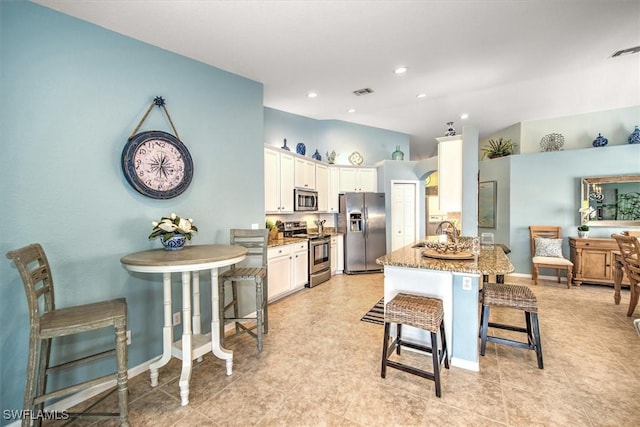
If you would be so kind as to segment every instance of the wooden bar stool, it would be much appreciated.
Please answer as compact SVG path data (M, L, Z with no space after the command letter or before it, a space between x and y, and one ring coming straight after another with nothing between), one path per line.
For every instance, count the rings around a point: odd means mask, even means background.
M449 368L448 356L443 318L443 308L441 299L399 293L385 306L384 338L383 343L381 377L385 379L387 366L397 369L435 381L435 392L437 397L441 397L440 365L444 359L445 368ZM423 370L398 362L389 359L395 350L400 356L402 346L432 354L433 372ZM406 341L401 336L401 330L403 324L430 331L431 347ZM390 346L389 344L391 322L397 324L396 336ZM437 336L439 331L442 348L439 350Z
M543 370L543 359L538 318L536 297L530 289L525 286L495 283L487 283L483 284L482 299L481 327L480 331L481 341L481 356L485 355L487 341L535 351L539 368ZM489 322L490 310L491 306L512 308L524 311L526 328L498 323ZM488 335L488 327L525 333L527 334L527 343Z
M126 339L127 307L125 298L61 308L56 308L54 301L54 289L49 262L40 244L33 244L22 248L8 252L6 257L13 260L21 276L26 293L30 316L30 332L24 401L25 414L22 423L23 427L40 425L43 418L37 417L31 420L33 414L43 410L45 402L75 393L85 389L112 381L117 385L119 401L119 413L67 413L71 417L117 417L120 426L128 426L127 350ZM53 366L49 366L52 340L56 338L95 330L112 327L115 331L114 340L114 348ZM47 376L54 372L103 358L115 354L115 372L110 374L55 390L47 390Z

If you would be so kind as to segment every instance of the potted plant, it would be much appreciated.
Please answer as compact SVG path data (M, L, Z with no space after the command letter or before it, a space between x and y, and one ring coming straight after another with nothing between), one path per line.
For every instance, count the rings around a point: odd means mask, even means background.
M192 233L199 231L193 223L193 219L181 217L173 213L168 217L163 217L158 221L152 221L153 228L148 238L153 239L159 237L166 250L177 250L182 249L186 240L191 240Z
M581 238L587 238L589 233L589 226L585 224L583 224L578 227L578 236Z
M488 146L482 149L483 153L482 158L488 157L491 159L499 157L507 156L513 154L516 146L510 139L505 139L501 137L497 140L489 139Z
M273 240L277 239L278 232L278 228L276 224L271 220L266 218L265 222L265 226L269 231L269 240Z

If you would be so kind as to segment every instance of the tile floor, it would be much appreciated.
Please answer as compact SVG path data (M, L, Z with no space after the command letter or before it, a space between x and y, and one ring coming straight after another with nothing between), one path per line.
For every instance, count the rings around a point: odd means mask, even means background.
M210 355L194 367L192 375L189 407L181 407L177 382L181 363L174 359L160 371L160 386L151 390L147 373L130 379L130 426L271 426L416 426L421 425L492 426L640 426L640 340L626 314L629 291L623 290L621 306L613 305L613 288L587 285L569 290L562 284L544 280L535 288L528 279L514 278L506 282L530 285L538 298L545 369L537 369L534 352L489 343L486 357L480 357L480 373L453 367L442 374L442 399L436 398L432 382L391 368L385 380L380 378L382 326L360 321L363 314L379 300L383 287L381 274L338 276L318 287L304 290L271 305L269 332L265 339L263 352L258 356L254 340L245 334L227 339L227 347L234 350L234 374L226 377L223 363ZM492 320L522 319L519 311L492 309ZM113 394L103 403L114 405L117 400ZM98 425L113 425L112 421L102 420ZM423 356L418 359L422 364L431 362ZM86 422L75 421L72 425L90 425ZM418 357L405 351L405 357Z

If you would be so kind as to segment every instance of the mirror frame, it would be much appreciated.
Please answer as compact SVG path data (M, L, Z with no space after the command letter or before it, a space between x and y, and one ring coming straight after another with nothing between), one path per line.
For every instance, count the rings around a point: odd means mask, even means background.
M584 206L585 200L588 204L589 186L595 184L600 184L624 182L638 182L640 185L640 175L620 175L616 176L606 176L584 177L581 180L581 206ZM626 227L624 226L640 227L640 219L636 220L589 220L586 224L590 226L613 227Z

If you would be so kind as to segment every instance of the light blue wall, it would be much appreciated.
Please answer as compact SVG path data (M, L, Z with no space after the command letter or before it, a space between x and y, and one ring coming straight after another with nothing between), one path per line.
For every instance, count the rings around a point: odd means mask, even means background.
M640 173L640 145L627 145L516 155L480 162L480 181L497 179L498 191L498 225L496 241L509 245L512 251L509 256L517 273L531 274L529 225L561 225L564 239L563 254L569 256L567 237L577 237L577 227L580 222L579 210L581 194L580 190L581 178L586 176L636 174ZM609 237L613 233L628 228L608 227L591 227L590 237ZM501 239L508 236L508 242ZM510 212L507 217L503 212ZM503 194L508 190L508 195Z
M160 277L127 273L118 262L123 254L160 246L157 241L147 241L151 221L172 212L193 218L201 231L194 236L196 244L228 242L228 229L264 222L263 169L263 88L260 84L174 54L28 2L0 2L2 51L1 79L2 163L0 170L0 253L35 242L41 242L48 254L57 288L57 305L61 306L126 296L133 342L129 349L129 367L135 366L161 353L162 294ZM125 181L119 164L122 148L154 96L162 95L181 139L187 144L195 163L194 180L186 193L172 200L152 200L136 193ZM0 260L0 321L3 326L0 335L0 409L21 409L27 356L28 318L25 296L16 268L3 256ZM141 130L159 129L173 133L160 109L155 108ZM81 342L66 340L64 349L75 354ZM178 292L174 299L174 311L180 310ZM207 280L203 280L203 298L207 298ZM211 317L206 304L203 315Z
M364 164L372 165L382 160L389 159L398 145L404 153L404 159L408 160L410 156L409 147L409 135L402 133L335 120L317 120L269 108L264 108L264 143L279 147L283 146L283 139L287 138L287 146L294 152L297 143L302 142L306 147L306 156L311 156L317 148L324 162L327 158L326 153L335 150L337 154L335 163L341 165L349 165L349 155L355 151L360 152L364 158Z

